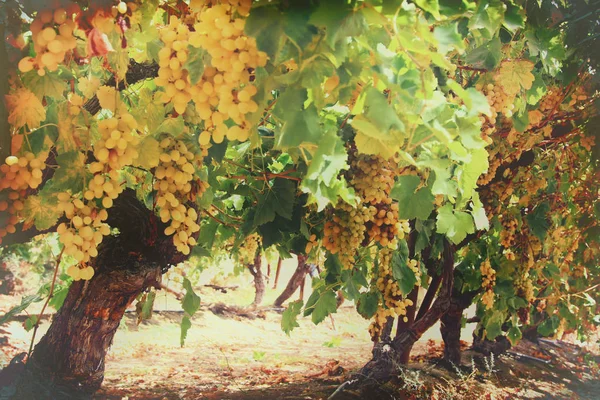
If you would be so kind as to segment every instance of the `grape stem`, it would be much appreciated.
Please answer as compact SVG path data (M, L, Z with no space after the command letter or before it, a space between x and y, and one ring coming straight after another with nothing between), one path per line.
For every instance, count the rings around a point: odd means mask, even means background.
M39 325L39 323L50 300L52 298L56 280L62 257L65 248L64 245L56 260L56 264L48 296L41 310L36 319L30 344L27 357L29 358L31 354L35 340L36 335Z

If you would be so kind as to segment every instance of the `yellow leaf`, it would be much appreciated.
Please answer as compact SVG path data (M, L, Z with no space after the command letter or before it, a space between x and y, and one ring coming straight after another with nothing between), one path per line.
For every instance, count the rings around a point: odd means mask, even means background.
M534 63L526 60L509 60L503 62L495 76L496 83L500 85L508 96L514 96L523 90L527 90L530 89L535 79L534 75L530 72L534 69Z
M102 86L98 90L97 95L100 105L103 109L107 109L113 111L111 112L116 112L117 100L118 95L114 87Z
M357 131L355 138L355 143L357 148L359 152L367 154L376 154L381 156L386 159L394 156L394 154L400 149L396 146L392 146L393 143L386 141L385 142L367 135L360 131Z
M6 104L9 115L8 118L8 122L16 128L20 128L26 125L30 129L36 128L40 126L40 123L46 119L46 112L40 100L29 89L21 88L12 93L5 96Z
M135 162L136 165L146 169L150 169L158 166L159 161L159 157L161 153L160 147L158 141L151 137L146 137L140 144L138 151L139 156Z

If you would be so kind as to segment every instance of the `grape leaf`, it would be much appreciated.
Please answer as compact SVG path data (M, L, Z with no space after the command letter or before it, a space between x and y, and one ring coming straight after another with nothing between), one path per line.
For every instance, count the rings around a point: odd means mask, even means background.
M190 318L188 316L184 316L182 319L180 326L181 333L180 334L180 346L183 347L185 343L186 337L187 339L187 334L192 325L191 322Z
M205 62L206 52L203 48L196 48L190 45L188 47L188 58L182 67L187 70L190 78L190 83L193 85L197 84L203 75Z
M458 22L451 22L449 23L443 24L436 26L434 32L434 36L438 43L438 49L441 53L445 54L450 51L455 50L460 53L464 52L465 46L463 38L458 32ZM437 1L435 0L437 6Z
M520 341L522 337L522 333L520 329L516 326L512 325L508 332L506 336L510 342L512 346L514 346Z
M484 319L484 326L487 340L494 340L503 333L502 329L502 325L506 318L504 313L500 311L495 310L489 317Z
M186 293L181 301L182 308L186 314L190 316L190 317L194 315L197 310L199 309L201 300L199 296L193 290L191 282L188 278L184 278L183 283L183 287Z
M499 30L504 20L504 14L506 6L499 0L484 0L478 2L474 15L469 20L468 27L472 30L478 30L484 38L490 39L495 36L496 32Z
M5 322L10 321L13 317L29 307L33 303L40 302L45 298L38 294L26 296L22 297L21 302L19 305L12 308L1 317L0 318L0 325L4 324Z
M530 89L536 77L532 73L534 66L533 62L526 60L507 60L502 62L500 67L494 78L497 83L502 86L502 87L508 96L514 96L522 91L526 91Z
M302 300L298 300L293 302L288 303L288 307L286 309L282 314L281 327L284 332L289 336L291 331L295 328L299 326L297 319L302 310L303 302Z
M482 173L488 170L489 165L488 156L488 152L483 148L482 148L471 151L471 158L470 162L461 165L456 173L458 177L459 187L462 192L464 197L469 198L477 185L477 181Z
M409 254L406 242L404 240L400 242L399 249L393 253L391 261L392 272L393 276L397 283L402 295L406 295L411 292L417 282L417 278L413 270L408 265L408 260Z
M275 59L282 45L282 41L285 36L283 30L283 23L284 19L282 14L277 7L271 6L263 6L252 11L246 20L245 27L245 33L250 36L255 37L258 49L265 52L271 59Z
M276 214L287 219L291 219L296 196L296 187L293 181L281 178L274 180L272 187L266 190L266 192L258 197L258 203L256 206L256 211L254 217L254 225L259 226L272 221L275 219Z
M138 151L139 155L134 164L135 165L149 170L150 169L158 166L159 162L159 157L161 153L160 145L157 140L150 136L145 137L140 144Z
M474 232L474 224L473 217L468 213L460 211L453 211L452 205L446 204L438 210L437 221L437 232L446 235L453 243L458 244L469 234Z
M25 201L23 210L21 211L21 215L24 219L24 224L34 224L38 230L45 230L50 228L55 225L58 219L62 214L62 212L58 210L57 206L58 202L56 196L46 196L42 195L36 196L30 195Z
M339 177L341 171L348 169L347 158L347 153L343 142L333 129L330 129L325 132L317 150L314 154L301 185L301 190L310 195L307 204L316 203L319 211L323 210L330 203L336 204L338 197L349 203L354 201L353 190L347 186L345 179Z
M326 317L332 313L336 313L337 309L337 301L335 292L332 290L327 290L323 293L321 293L314 305L313 310L311 314L311 318L314 324L318 324L323 321Z
M536 206L533 211L526 216L527 221L531 232L543 242L545 238L550 225L547 219L547 214L550 210L549 202L544 202Z
M58 72L47 72L44 76L40 76L35 70L29 72L22 77L23 81L26 87L30 90L41 100L46 96L59 100L64 100L64 93L68 88L66 80L59 76Z
M361 294L357 302L357 310L360 315L365 319L369 319L373 317L377 311L379 304L379 295L376 293L370 292L366 292Z
M560 319L557 315L553 315L541 322L537 329L538 332L541 336L546 337L551 336L556 331L560 324Z
M396 183L390 194L392 198L398 201L399 210L398 213L400 219L411 219L418 218L423 220L427 219L433 210L435 198L428 187L417 189L421 183L421 179L417 176L407 175L402 175L397 178Z
M157 129L157 132L163 133L168 133L176 137L180 135L184 132L187 131L184 120L183 120L182 116L179 116L175 118L168 118L164 119Z
M86 177L86 171L85 166L86 160L84 154L78 151L73 151L60 154L56 157L57 168L53 176L45 186L49 186L53 190L57 192L66 191L71 189L74 193L83 189L84 178Z
M355 12L349 4L342 0L321 2L317 10L311 16L309 22L324 31L326 39L326 43L334 50L337 42L347 36L359 34L366 24L363 13Z
M422 9L427 12L431 14L436 20L440 20L441 16L440 17L440 12L438 0L415 0L415 4Z

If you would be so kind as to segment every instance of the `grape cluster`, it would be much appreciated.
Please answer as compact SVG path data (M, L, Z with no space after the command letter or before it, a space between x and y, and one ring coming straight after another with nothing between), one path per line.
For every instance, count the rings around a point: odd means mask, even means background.
M139 142L139 136L136 131L137 123L133 116L125 112L120 112L118 115L99 121L98 127L101 137L94 145L94 155L97 161L91 163L89 169L95 176L88 182L88 187L84 194L85 200L102 199L102 206L107 209L112 207L113 202L123 190L121 184L118 171L138 158L137 146Z
M19 220L18 214L24 207L24 198L28 189L37 189L43 180L43 171L46 167L45 161L47 157L45 153L37 156L30 152L28 152L19 157L15 156L7 157L4 164L0 166L0 192L3 192L4 199L0 201L0 217L2 220L0 224L0 244L3 237L10 233L15 233L15 226Z
M257 49L256 40L244 34L245 18L236 17L236 14L243 17L248 15L251 1L231 1L218 4L191 4L191 9L198 9L197 22L189 38L189 45L204 49L211 57L211 68L206 68L202 80L197 84L198 90L192 96L201 117L205 122L204 129L199 139L201 145L207 145L211 139L218 144L226 137L230 140L247 140L250 127L245 115L258 111L258 104L251 99L258 92L251 82L255 68L266 66L267 55ZM229 119L236 124L228 128L224 123Z
M76 39L73 33L77 25L73 19L73 15L77 10L78 6L75 4L67 9L63 8L58 8L55 10L47 10L39 11L30 26L36 57L24 57L18 64L19 70L24 73L32 70L35 68L40 76L46 75L46 68L50 71L56 71L59 64L63 62L66 53L74 49L77 44Z
M197 183L194 176L195 172L195 165L199 164L201 159L189 150L184 142L167 136L160 143L161 153L159 158L160 162L155 171L155 177L154 188L157 192L156 197L156 205L160 210L159 215L163 223L171 222L164 232L167 235L173 235L173 241L178 251L186 255L190 253L190 246L196 245L196 240L192 235L200 230L197 211L187 205L188 201L194 201L198 191L203 192L205 189L204 182ZM200 185L198 190L194 185Z
M337 206L330 211L331 215L324 227L324 236L323 240L324 246L331 254L338 254L339 259L343 267L350 270L354 265L354 258L359 247L364 240L367 222L372 220L373 216L370 208L362 204L360 204L355 207L347 203L340 201Z
M516 244L516 230L518 226L518 221L513 218L507 217L501 219L501 223L504 229L500 233L500 242L502 246L508 249Z
M348 179L357 194L361 197L364 202L372 204L377 204L382 202L388 198L394 183L395 176L397 175L397 168L392 159L386 160L382 157L378 155L359 154L355 147L350 147L349 152L350 167Z
M373 341L377 341L384 325L388 317L396 318L397 317L403 317L405 323L409 320L406 318L407 308L413 305L412 300L403 297L397 282L392 273L391 262L393 250L385 247L379 251L378 268L376 279L376 287L382 293L383 301L373 319L369 327L369 332ZM418 279L420 275L417 260L409 260L408 265L415 273Z
M368 214L371 218L365 222L369 241L373 240L382 245L396 248L398 239L403 239L405 234L409 232L409 226L408 221L399 221L398 204L393 202L390 195L398 170L397 165L393 159L385 159L377 155L359 154L355 147L351 146L349 150L350 167L347 178L357 194L362 200L363 204L367 204L369 208Z
M487 309L491 309L493 307L494 299L494 288L496 280L496 271L492 267L488 258L481 263L480 268L481 273L482 277L482 282L481 286L485 291L481 298L482 302L486 307Z
M261 239L257 232L246 237L243 243L239 246L238 259L240 264L245 265L253 264L257 252L261 244Z
M104 236L110 235L110 228L108 224L104 222L108 217L108 212L104 209L98 209L94 201L89 201L85 202L77 197L73 197L69 193L63 192L58 194L58 208L70 222L58 224L57 231L59 235L59 240L64 246L64 253L71 256L77 261L78 265L70 268L67 272L75 281L80 279L87 280L91 278L93 274L93 269L85 264L98 255L97 247L102 241Z
M166 89L162 94L162 103L168 103L172 102L177 113L182 114L184 113L188 104L192 99L190 79L187 70L182 67L189 57L188 44L190 33L188 26L181 21L177 16L171 16L168 25L160 30L160 37L165 46L158 52L159 62L159 67L158 76L155 80L156 85Z

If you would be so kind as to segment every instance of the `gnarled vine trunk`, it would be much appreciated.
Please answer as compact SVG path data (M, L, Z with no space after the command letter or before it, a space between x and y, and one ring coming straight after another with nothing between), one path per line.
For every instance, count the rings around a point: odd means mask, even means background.
M352 381L354 385L361 384L379 384L390 379L399 366L407 360L414 345L425 332L429 329L445 314L448 309L453 286L454 254L454 247L445 240L442 261L442 285L437 297L429 309L418 319L404 327L400 328L392 341L380 341L374 346L372 359L354 376Z
M265 290L265 283L264 278L261 267L262 267L262 260L261 251L262 250L258 249L255 255L253 263L247 266L250 272L254 279L255 293L255 297L252 305L256 306L261 304L264 296Z
M440 330L444 344L444 359L449 362L458 366L461 362L461 356L460 341L462 324L461 323L463 312L471 303L477 292L472 292L460 293L454 289L450 302L448 310L441 318L441 323Z
M302 254L297 255L298 265L294 273L290 279L286 287L282 292L277 298L274 303L274 307L281 307L285 301L289 299L296 291L302 285L303 285L307 275L310 271L311 265L307 263L307 257Z
M95 272L91 280L73 282L63 305L52 321L50 328L34 349L17 384L15 399L87 399L100 387L104 377L104 360L125 310L140 293L159 281L162 273L170 266L184 260L185 256L175 250L171 237L163 235L164 224L136 198L134 190L125 190L115 202L109 213L108 223L121 231L119 235L106 237L99 247L99 254L92 262Z

